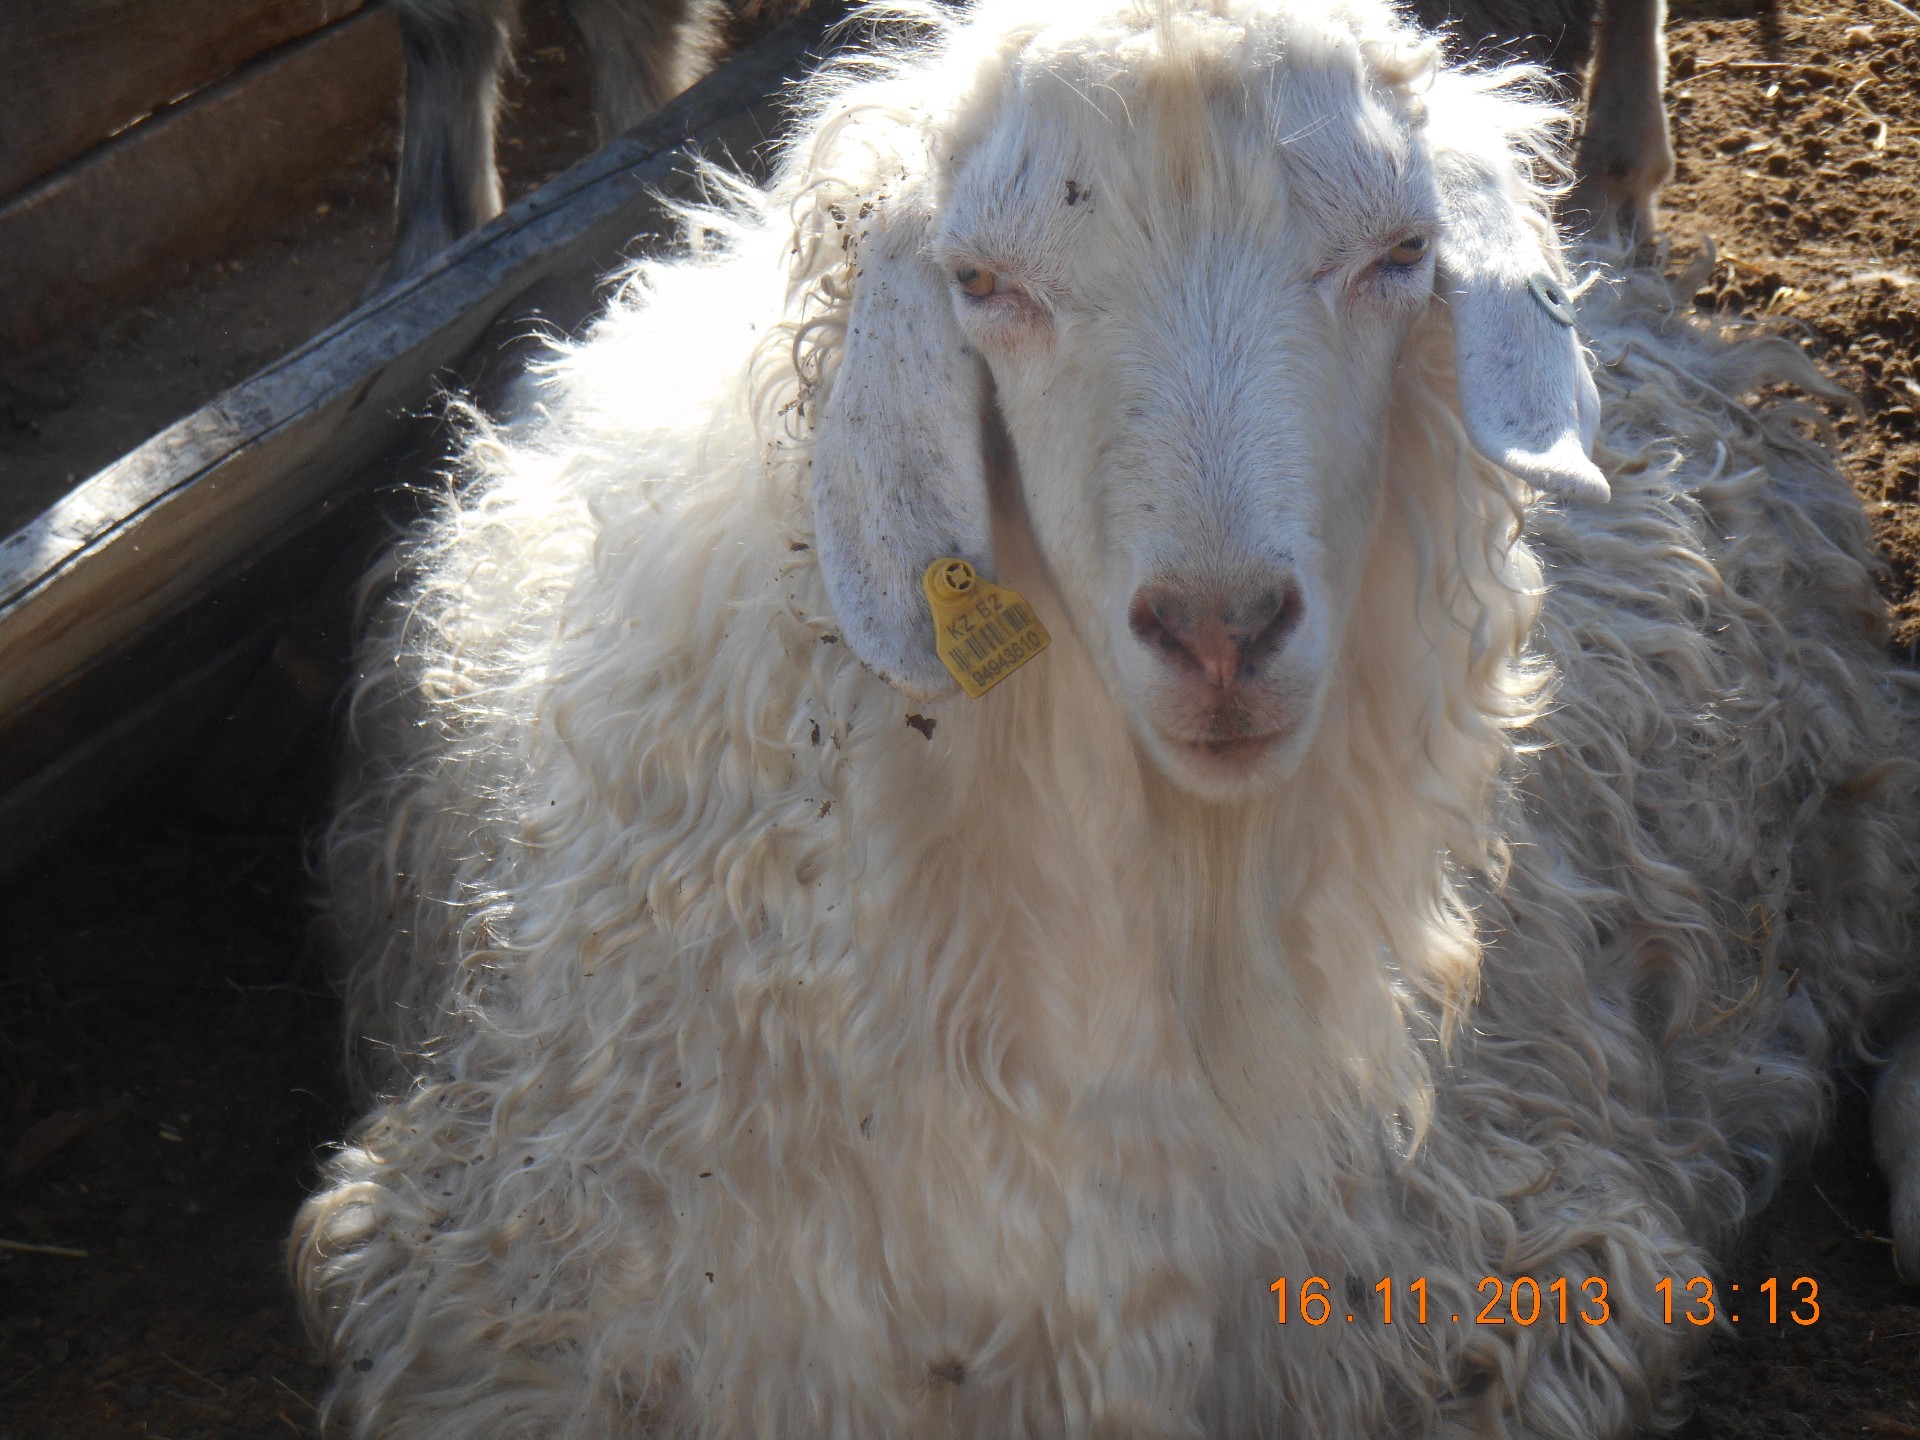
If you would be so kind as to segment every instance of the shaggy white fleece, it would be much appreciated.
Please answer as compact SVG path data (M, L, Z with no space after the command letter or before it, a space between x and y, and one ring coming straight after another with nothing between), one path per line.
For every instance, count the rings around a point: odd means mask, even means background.
M300 1216L291 1251L342 1433L384 1437L1616 1436L1669 1419L1694 1328L1685 1289L1824 1117L1827 1064L1864 1046L1877 1006L1909 984L1915 839L1899 709L1859 506L1793 411L1742 400L1776 379L1824 388L1792 346L1714 332L1649 275L1594 271L1575 304L1599 389L1606 504L1544 499L1482 456L1503 404L1421 263L1356 262L1350 283L1298 265L1300 195L1377 196L1376 162L1414 180L1489 153L1524 240L1555 266L1530 168L1554 117L1516 78L1459 76L1373 0L1168 0L1156 10L989 0L962 19L905 18L914 46L818 79L777 183L688 216L689 254L639 267L591 336L547 365L534 412L503 426L473 416L456 492L403 552L409 581L367 640L353 712L357 748L325 859L371 1106ZM1377 323L1379 394L1347 381L1315 443L1355 467L1302 582L1325 611L1309 724L1243 785L1166 750L1100 574L1050 540L1069 402L1033 377L1070 338L1080 241L1035 241L1013 319L1056 338L928 353L897 385L980 385L978 404L927 423L927 447L973 445L985 492L884 497L906 520L940 509L979 564L1035 602L1055 644L986 698L908 698L875 669L928 696L940 680L900 611L836 614L820 551L814 460L830 431L865 265L921 263L901 217L951 215L980 155L1056 195L1074 227L1126 226L1141 281L1239 264L1332 297L1292 321L1325 343ZM1199 401L1158 416L1115 404L1088 474L1128 473L1145 427L1193 421ZM1307 1324L1300 1287L1326 1277L1331 1321ZM1072 133L1072 172L1020 137ZM1541 483L1591 487L1570 451ZM943 257L1001 243L942 232ZM862 371L885 421L885 366ZM1093 524L1088 556L1121 543Z

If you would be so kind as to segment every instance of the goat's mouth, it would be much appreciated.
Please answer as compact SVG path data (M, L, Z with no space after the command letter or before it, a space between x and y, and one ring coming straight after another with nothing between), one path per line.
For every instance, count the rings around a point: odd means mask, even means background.
M1206 716L1203 723L1157 727L1163 743L1212 767L1245 768L1263 759L1292 736L1297 727L1288 716L1269 713L1254 715L1235 705L1227 705Z
M1185 727L1155 726L1150 749L1158 752L1159 768L1180 788L1208 801L1234 803L1267 791L1290 774L1300 732L1294 724L1273 725L1257 728L1211 729L1199 734L1181 732Z
M1240 686L1200 692L1188 688L1157 726L1163 738L1187 752L1212 758L1223 758L1260 753L1286 737L1296 726L1290 707L1277 695Z
M1289 770L1311 723L1312 706L1273 687L1234 687L1202 694L1190 687L1163 697L1141 718L1148 719L1154 743L1176 779L1214 798L1226 798L1278 782Z
M1258 734L1207 737L1198 739L1180 738L1175 742L1191 754L1213 761L1240 762L1251 761L1263 755L1285 737L1285 730L1273 730Z

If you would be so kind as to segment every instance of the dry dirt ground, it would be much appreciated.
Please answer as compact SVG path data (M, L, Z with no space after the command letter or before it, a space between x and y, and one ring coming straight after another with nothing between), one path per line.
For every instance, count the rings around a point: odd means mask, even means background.
M335 1009L318 974L300 855L325 793L324 723L263 808L241 828L205 816L188 786L161 780L0 886L0 1239L74 1254L0 1248L0 1440L205 1440L314 1434L318 1386L280 1274L279 1244L323 1146L346 1123L333 1071ZM1726 0L1674 0L1672 101L1682 168L1666 205L1679 260L1697 232L1712 235L1719 255L1701 305L1776 319L1862 396L1864 412L1836 419L1846 453L1891 560L1887 584L1902 653L1920 652L1920 222L1920 25L1886 0L1799 0L1772 10ZM1738 1283L1740 1323L1712 1335L1690 1388L1689 1440L1874 1436L1920 1440L1920 1292L1897 1283L1884 1242L1886 1195L1868 1160L1859 1082L1842 1077L1835 1135L1756 1224L1718 1278L1723 1301ZM58 489L345 308L380 261L390 164L374 154L343 178L337 203L182 283L19 381L0 407L0 516L16 475ZM522 190L581 151L588 132L571 36L538 7L521 112L508 120L509 178ZM1768 1277L1817 1280L1821 1313L1814 1325L1767 1324L1754 1290ZM270 325L260 320L292 276L313 290Z
M1732 312L1776 317L1864 402L1861 414L1841 414L1837 423L1849 467L1892 565L1887 589L1899 645L1920 651L1920 242L1920 21L1887 0L1804 0L1761 8L1746 0L1674 0L1669 97L1680 166L1663 208L1677 251L1706 234L1717 245L1718 262L1700 303Z

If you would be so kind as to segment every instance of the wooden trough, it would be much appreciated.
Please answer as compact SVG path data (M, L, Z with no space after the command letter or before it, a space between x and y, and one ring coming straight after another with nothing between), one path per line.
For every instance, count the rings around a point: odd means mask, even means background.
M214 258L227 243L321 197L349 158L365 152L397 119L402 82L398 23L386 6L366 0L7 0L0 8L0 297L0 344L31 347L67 322L90 318L140 296L160 264Z
M689 149L757 168L778 120L777 92L828 46L826 32L845 7L829 0L760 39L676 102L513 206L409 283L380 296L88 480L0 543L0 871L12 867L133 780L172 760L237 704L271 711L275 701L247 691L271 652L280 688L324 688L285 631L319 591L343 593L366 556L375 495L430 469L443 448L437 397L451 386L487 391L531 330L574 328L594 310L602 276L665 232L658 196L691 195Z

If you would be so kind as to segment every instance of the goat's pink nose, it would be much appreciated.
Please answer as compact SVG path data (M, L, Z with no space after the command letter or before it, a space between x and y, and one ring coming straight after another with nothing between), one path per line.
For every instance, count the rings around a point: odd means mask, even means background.
M1159 650L1168 663L1218 687L1253 678L1284 644L1301 619L1305 605L1299 587L1289 580L1260 589L1238 590L1229 595L1192 589L1172 582L1144 585L1135 593L1129 616L1133 632L1146 644Z

